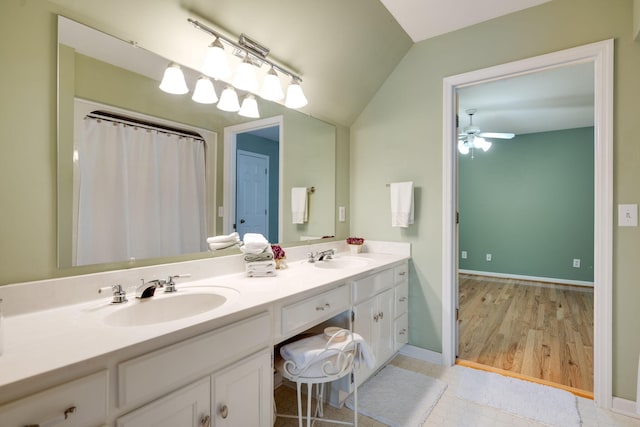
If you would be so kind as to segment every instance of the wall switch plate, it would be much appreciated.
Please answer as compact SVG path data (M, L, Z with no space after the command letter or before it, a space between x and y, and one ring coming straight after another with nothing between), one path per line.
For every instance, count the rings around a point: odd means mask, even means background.
M638 204L618 204L618 227L638 227Z
M224 208L223 206L219 206L218 209L218 217L224 217Z
M346 210L344 206L339 206L338 210L339 222L345 222L346 220Z
M486 255L486 261L488 261L488 262L492 261L492 254L488 253Z
M573 267L576 268L580 268L581 264L581 260L579 259L573 259Z
M467 251L461 251L461 258L463 259L467 259Z

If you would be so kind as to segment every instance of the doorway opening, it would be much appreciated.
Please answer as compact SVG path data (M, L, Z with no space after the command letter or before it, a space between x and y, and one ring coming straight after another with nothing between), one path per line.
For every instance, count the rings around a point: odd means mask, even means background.
M282 116L270 118L224 128L225 154L223 199L224 203L223 229L226 234L237 231L242 239L246 232L263 234L271 242L281 241L282 227L280 214L282 207L282 156L283 136Z
M457 209L457 167L456 91L461 88L487 82L580 63L589 63L593 65L594 104L595 108L594 123L594 224L593 276L595 308L594 313L594 399L600 407L610 408L612 403L612 226L612 158L613 52L613 40L608 40L579 47L450 77L444 79L443 162L443 330L442 355L445 364L454 364L456 356L458 332L456 317L458 289L458 258L456 213Z

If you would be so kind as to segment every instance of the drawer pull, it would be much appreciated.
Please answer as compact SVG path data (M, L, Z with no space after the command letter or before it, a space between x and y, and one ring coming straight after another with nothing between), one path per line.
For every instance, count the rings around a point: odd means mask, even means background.
M329 309L331 304L327 303L323 306L318 306L316 307L316 311L324 311L325 309Z
M406 275L406 271L401 271L400 273L399 271L399 276L404 276Z
M374 321L377 322L379 321L379 314L375 314L373 317Z
M27 425L24 427L53 427L58 425L62 423L69 418L71 414L75 413L77 407L73 406L68 408L64 411L62 415L40 423Z
M404 302L407 301L407 297L404 296L400 298L399 299L400 302Z
M404 328L399 331L399 335L405 335L407 331L406 328Z
M383 319L384 315L383 311L382 313L381 311L379 314L379 319Z
M210 425L210 419L209 415L206 415L202 417L200 424L201 427L209 427Z
M219 410L219 413L222 419L226 419L228 416L228 409L227 405L222 405Z

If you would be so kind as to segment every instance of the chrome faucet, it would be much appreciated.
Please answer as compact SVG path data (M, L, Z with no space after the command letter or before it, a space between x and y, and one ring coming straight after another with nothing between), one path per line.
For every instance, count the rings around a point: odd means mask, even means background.
M333 255L335 255L335 250L333 249L327 249L329 250L321 251L318 254L318 260L320 261L332 259Z
M98 289L98 293L109 291L109 290L113 292L111 304L115 304L124 303L128 301L126 297L126 293L120 284L109 286Z
M141 299L149 298L154 296L156 288L164 288L164 293L171 293L177 291L175 283L173 279L190 277L190 274L182 274L180 275L174 275L170 276L165 280L156 279L146 282L141 278L142 284L136 288L136 298Z

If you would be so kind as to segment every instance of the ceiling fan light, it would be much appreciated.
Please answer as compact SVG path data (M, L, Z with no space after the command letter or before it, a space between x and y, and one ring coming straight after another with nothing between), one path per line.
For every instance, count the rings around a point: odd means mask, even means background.
M293 78L287 89L287 93L285 102L285 106L289 108L294 109L300 108L305 106L308 102L301 88L300 83L297 79Z
M231 112L236 112L240 110L240 107L237 95L235 91L232 87L228 86L229 87L225 88L220 97L220 100L217 106L219 110Z
M194 92L192 98L193 101L204 104L213 104L217 102L218 98L214 88L213 84L209 78L203 76L198 79L196 84Z
M184 75L179 65L174 63L170 63L164 73L162 81L159 88L165 92L172 94L184 94L188 92L188 88L185 81Z
M231 76L231 71L228 62L227 56L223 46L219 38L216 38L209 46L202 66L201 71L208 76L217 79L226 79Z
M468 145L462 140L458 140L458 150L460 153L461 154L465 155L469 153L470 150L469 149Z
M254 67L248 60L248 57L245 58L238 66L233 82L233 86L240 90L251 92L256 91L258 87L258 83Z
M284 99L284 93L281 86L280 79L275 71L273 67L271 67L268 73L264 78L263 83L261 90L260 95L263 99L271 101L278 101Z
M249 94L245 96L238 114L245 117L254 118L260 118L257 102L254 95Z

